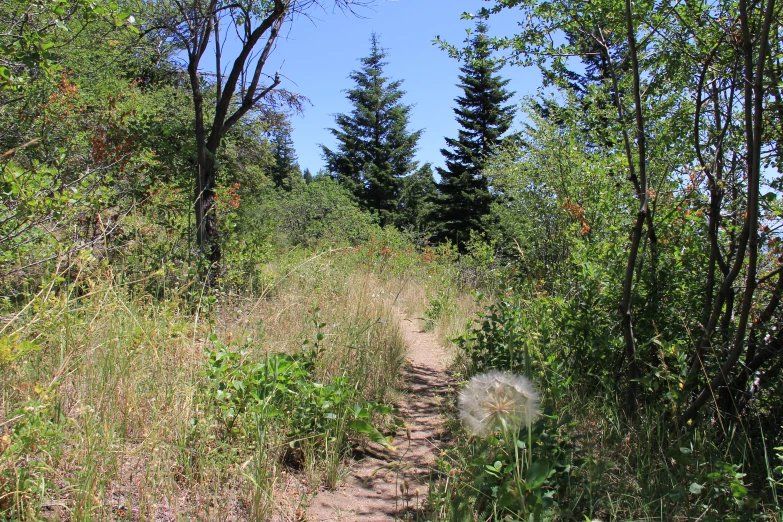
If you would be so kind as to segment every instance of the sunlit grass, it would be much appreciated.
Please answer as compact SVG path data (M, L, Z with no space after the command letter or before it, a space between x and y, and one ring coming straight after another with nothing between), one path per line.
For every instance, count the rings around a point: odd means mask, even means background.
M224 342L244 343L258 359L271 352L297 353L317 332L316 322L324 322L321 363L317 370L320 380L342 375L355 384L363 401L388 401L393 395L406 354L395 307L402 307L401 290L420 292L421 281L415 278L373 274L372 266L357 262L351 254L315 256L264 268L275 276L259 296L221 295L209 300L198 288L161 302L118 282L109 269L81 277L77 284L45 292L6 327L20 339L35 341L35 349L2 365L0 408L0 437L5 435L13 450L1 454L0 506L21 519L83 520L175 518L191 520L267 519L274 513L299 513L322 483L333 488L344 475L346 454L336 445L324 453L306 454L302 468L286 462L285 418L275 419L244 439L226 438L209 415L205 399L204 352L213 333ZM22 434L11 431L25 415L34 419L28 434L37 440L22 440Z

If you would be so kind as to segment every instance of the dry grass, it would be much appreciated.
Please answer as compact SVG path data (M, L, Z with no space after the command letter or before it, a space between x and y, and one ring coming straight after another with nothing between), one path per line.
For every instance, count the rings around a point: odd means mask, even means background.
M309 462L307 472L296 473L282 464L280 426L263 426L263 438L223 441L205 413L203 369L209 334L216 333L221 340L246 342L254 355L299 351L305 339L314 340L318 322L325 323L321 377L344 376L356 383L364 400L387 400L393 392L406 351L393 306L404 306L414 315L417 304L430 290L426 284L404 277L378 275L325 256L300 265L259 298L223 295L212 305L193 311L187 303L172 299L163 302L136 296L127 287L115 284L109 271L84 279L80 285L44 293L4 332L18 331L13 343L23 339L35 340L39 349L23 354L13 345L19 356L0 359L0 441L0 508L14 510L17 519L82 520L296 520L323 475L339 476L339 462ZM444 317L441 335L451 335L459 320ZM460 305L454 316L467 308Z
M481 310L474 297L470 293L464 292L456 292L451 299L451 306L437 324L434 331L442 345L450 345L453 340L472 326L477 312Z

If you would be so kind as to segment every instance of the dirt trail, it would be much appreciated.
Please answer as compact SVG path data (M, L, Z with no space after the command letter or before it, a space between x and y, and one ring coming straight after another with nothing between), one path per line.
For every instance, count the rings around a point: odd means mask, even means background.
M357 458L343 484L336 491L320 491L309 507L306 520L311 522L344 521L380 522L403 520L420 510L426 499L429 482L435 479L431 469L438 454L443 432L443 420L439 412L441 403L447 395L452 382L445 370L446 353L433 334L424 332L417 321L406 318L402 312L397 310L402 332L409 347L408 363L403 371L407 390L406 397L395 406L409 428L410 442L406 432L399 433L393 444L397 449L393 453L373 445L371 453Z

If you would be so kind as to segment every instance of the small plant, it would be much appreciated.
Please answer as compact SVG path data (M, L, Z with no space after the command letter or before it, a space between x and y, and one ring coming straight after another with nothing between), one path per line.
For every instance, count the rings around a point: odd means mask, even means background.
M440 520L483 520L540 520L548 510L556 507L558 500L566 497L567 490L581 465L578 455L580 451L569 431L575 426L546 412L539 420L538 395L530 380L518 375L494 370L472 378L459 396L459 410L464 426L472 434L466 444L457 446L439 461L441 471L448 477L430 496L430 502L435 509Z
M448 292L441 290L434 296L430 298L429 303L424 313L424 325L425 331L432 331L440 320L451 311L452 307L450 300L450 296Z
M571 486L579 483L578 475L584 462L577 441L579 437L572 434L574 424L567 418L558 419L547 409L529 430L523 423L514 430L497 428L483 437L473 436L464 444L446 452L438 462L439 469L446 478L430 491L430 501L436 520L455 522L482 520L521 520L538 521L551 514L561 513L568 519L574 512L565 505L570 500Z
M339 478L339 469L348 443L347 432L358 438L366 437L374 442L391 448L390 441L374 426L375 419L393 414L392 407L372 402L359 402L357 386L344 377L334 377L328 382L317 382L313 373L320 363L323 323L317 323L319 332L314 343L305 342L300 353L292 355L278 353L266 355L260 362L251 361L249 345L236 348L221 342L213 336L214 349L207 352L208 362L205 374L210 382L209 401L220 422L226 437L247 436L256 441L258 448L267 445L269 431L274 423L284 436L281 443L287 450L280 456L290 464L308 469L312 475L320 462L326 464L327 482L334 486ZM255 487L263 489L262 482L268 478L254 478ZM254 505L260 505L261 498L254 498Z
M43 494L46 488L46 474L50 471L53 457L52 452L58 445L61 433L54 419L53 396L51 390L35 385L35 395L24 403L11 415L11 420L15 422L13 429L0 437L0 518L11 520L23 519L31 516L36 512L35 497Z
M668 450L668 456L682 468L689 483L687 490L683 487L674 488L669 493L669 500L675 504L687 505L689 513L707 522L755 520L754 511L760 501L749 494L748 487L744 480L746 474L740 471L742 466L721 461L701 463L690 447L679 447Z
M491 369L499 369L530 376L531 370L530 364L531 348L538 334L532 319L526 309L527 303L517 296L511 288L507 288L497 293L495 302L489 305L485 311L479 314L478 326L456 339L457 346L468 358L469 374L481 373ZM483 298L482 294L477 294L478 301Z

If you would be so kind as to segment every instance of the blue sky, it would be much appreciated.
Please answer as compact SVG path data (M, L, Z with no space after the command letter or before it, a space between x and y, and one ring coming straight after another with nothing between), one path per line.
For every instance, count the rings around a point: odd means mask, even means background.
M460 93L458 86L459 64L431 42L438 35L450 42L461 45L472 23L460 19L462 12L472 12L488 4L481 0L378 0L373 8L360 10L361 17L332 11L311 11L312 21L301 16L287 28L266 68L267 74L278 69L284 78L283 87L306 96L310 101L303 116L293 116L294 142L302 169L308 168L315 174L323 165L320 143L333 147L335 142L327 129L334 126L334 114L350 112L351 106L343 91L353 86L348 74L359 67L358 59L369 54L369 39L372 32L379 34L382 46L388 49L388 65L384 74L393 79L404 79L403 88L407 93L403 102L413 105L410 130L424 129L416 158L421 162L431 161L435 166L443 166L440 150L444 145L444 136L455 137L458 128L453 115L454 100ZM517 92L512 102L519 102L522 96L534 93L541 83L538 70L507 67L501 75L510 79L509 89ZM495 35L512 34L516 25L515 12L508 12L490 21L490 32Z

